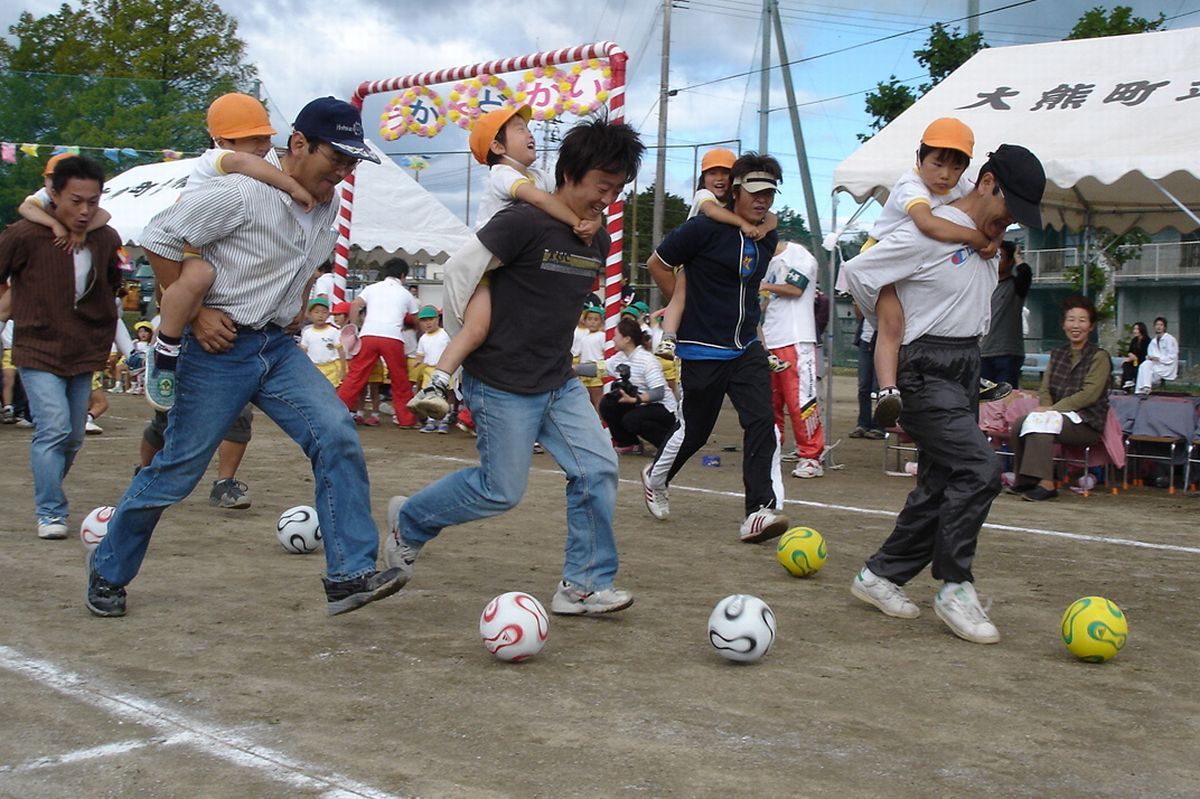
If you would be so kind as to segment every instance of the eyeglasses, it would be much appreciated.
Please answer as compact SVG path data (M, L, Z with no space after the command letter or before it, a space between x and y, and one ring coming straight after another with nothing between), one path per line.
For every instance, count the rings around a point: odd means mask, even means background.
M332 147L323 142L316 148L329 162L334 168L343 174L347 174L351 173L355 170L359 163L358 159L334 151Z

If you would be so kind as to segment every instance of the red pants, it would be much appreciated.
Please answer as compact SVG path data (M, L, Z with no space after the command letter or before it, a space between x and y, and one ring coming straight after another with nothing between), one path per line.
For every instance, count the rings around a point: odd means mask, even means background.
M797 451L801 458L820 460L824 449L824 435L817 400L816 359L815 345L811 343L800 343L769 350L777 357L792 364L792 368L772 374L772 398L775 420L781 436L785 436L785 410L790 418Z
M392 403L398 424L405 426L417 425L417 418L407 407L407 403L412 399L413 393L408 377L406 350L401 340L377 336L364 336L359 339L361 347L358 353L351 359L347 374L337 392L339 397L351 412L357 411L363 389L366 385L372 369L379 358L383 359L388 369L392 387Z

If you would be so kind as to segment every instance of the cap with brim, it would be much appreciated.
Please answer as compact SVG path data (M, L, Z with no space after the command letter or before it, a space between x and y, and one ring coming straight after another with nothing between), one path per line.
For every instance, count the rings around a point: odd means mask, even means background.
M479 163L486 164L491 144L496 138L499 132L509 121L514 115L519 115L528 122L531 118L532 110L527 104L520 106L511 106L488 112L479 116L471 129L469 137L469 149Z
M134 326L135 330L145 329L153 332L153 326L150 322L144 321L138 321Z
M419 311L417 315L417 319L437 319L440 315L438 309L433 306L424 306Z
M735 154L731 151L725 148L715 148L705 153L701 162L701 173L705 172L713 168L718 168L731 169L736 160Z
M650 310L649 306L644 302L640 301L636 301L629 304L628 308L633 310L640 314L648 314Z
M763 171L749 172L735 180L733 185L740 187L744 190L751 193L755 193L766 190L777 190L779 180L773 174Z
M590 305L584 307L584 313L594 313L598 314L603 315L603 310L600 306Z
M986 167L990 165L992 173L1003 194L1008 212L1017 223L1033 229L1041 229L1043 225L1039 205L1044 193L1046 182L1045 171L1039 159L1029 150L1019 145L1001 144L989 157Z
M328 309L331 308L331 303L326 297L316 297L309 300L308 305L310 309L316 306L322 306Z
M254 97L239 93L229 93L219 97L210 104L206 116L206 121L209 132L213 137L233 140L250 137L275 135L275 129L271 126L268 113L260 101Z
M338 302L333 304L331 310L332 314L343 314L348 315L350 312L350 303L342 301L344 302Z
M52 175L54 170L58 163L67 158L73 157L73 153L60 153L48 159L43 172L43 176L47 177Z
M962 152L969 158L973 156L974 134L970 127L956 118L952 117L943 117L934 120L926 129L921 140L922 144L935 149L948 149Z
M356 159L380 163L380 159L365 143L360 111L348 103L330 96L316 99L307 104L298 114L293 125L294 129L308 137L326 142L337 151Z

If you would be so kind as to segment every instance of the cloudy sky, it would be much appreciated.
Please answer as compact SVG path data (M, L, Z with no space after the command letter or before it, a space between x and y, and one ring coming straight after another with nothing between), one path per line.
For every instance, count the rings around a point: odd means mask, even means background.
M241 0L221 4L237 21L251 61L257 65L275 125L282 131L308 98L329 94L347 98L359 83L603 40L615 41L630 54L626 117L652 146L657 136L663 6L654 0L358 0ZM870 121L864 109L864 93L891 75L915 85L925 77L911 53L925 42L930 24L964 18L968 0L779 0L789 59L809 59L791 68L821 216L828 220L833 167L853 152ZM741 149L757 149L759 76L744 74L758 68L761 58L761 0L677 0L671 16L670 87L679 91L668 107L668 145L683 145L668 151L667 189L684 196L692 194L693 144L740 139ZM980 28L990 46L999 47L1062 39L1082 13L1102 0L980 0ZM462 217L468 176L465 134L452 124L432 140L408 135L392 143L378 140L378 116L390 94L368 101L365 126L388 154L424 153L431 165L420 174L421 183ZM768 150L785 166L785 185L777 205L805 207L779 69L772 72ZM1200 0L1124 0L1141 16L1167 15L1169 28L1200 26ZM0 30L6 31L24 9L38 15L55 12L61 0L0 0ZM653 182L656 157L651 149L643 165L639 186ZM471 169L476 199L483 169Z

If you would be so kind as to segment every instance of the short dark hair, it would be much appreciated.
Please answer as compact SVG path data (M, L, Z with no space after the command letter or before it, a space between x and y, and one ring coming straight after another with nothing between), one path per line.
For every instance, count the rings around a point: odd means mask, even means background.
M726 201L727 205L732 206L740 187L738 183L741 178L752 172L766 172L774 177L778 182L782 182L782 170L778 161L773 156L747 151L737 158L731 170L731 184L732 188Z
M965 153L959 150L951 148L935 147L923 143L919 145L918 153L918 163L922 163L929 155L935 155L944 161L949 161L952 166L964 169L970 164L970 157Z
M72 178L97 181L102 191L104 185L105 177L103 169L97 162L82 156L72 156L61 160L57 163L51 177L53 191L57 193L61 192Z
M1010 260L1015 260L1016 245L1013 241L1005 240L1000 243L1000 249L1003 250Z
M393 257L384 262L381 266L379 272L381 278L393 277L402 279L408 275L409 269L409 265L405 259L398 257Z
M627 183L637 176L645 148L636 131L626 123L613 123L603 116L595 116L572 127L563 138L559 151L555 172L556 187L563 187L567 180L578 183L588 171L595 169L623 175Z
M1078 308L1087 311L1091 325L1094 325L1096 320L1096 308L1090 299L1081 295L1071 295L1064 300L1062 304L1062 311L1061 320L1064 320L1069 310Z
M1162 316L1159 316L1154 319L1155 323L1160 321L1163 323L1164 329L1168 329L1168 323L1166 318Z

